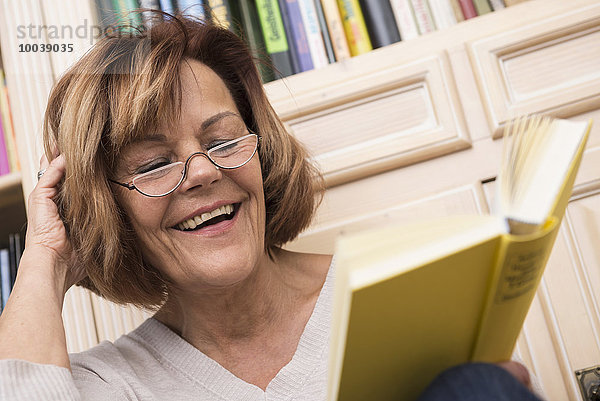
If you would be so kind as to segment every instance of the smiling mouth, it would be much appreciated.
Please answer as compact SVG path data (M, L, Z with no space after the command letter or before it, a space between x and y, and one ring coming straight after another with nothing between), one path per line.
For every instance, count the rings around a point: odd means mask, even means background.
M233 219L233 218L239 209L240 203L224 205L212 211L207 212L184 221L171 228L181 231L195 231L211 225L217 224L223 221Z

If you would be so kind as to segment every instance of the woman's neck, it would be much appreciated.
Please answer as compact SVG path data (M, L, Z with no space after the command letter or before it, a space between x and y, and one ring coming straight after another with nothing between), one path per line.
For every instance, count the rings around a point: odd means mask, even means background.
M265 338L272 338L290 326L299 326L297 319L292 318L290 314L308 312L309 317L323 282L316 276L321 285L315 285L315 276L301 267L305 259L299 254L279 250L274 253L273 260L266 255L245 280L231 287L207 290L200 293L175 293L154 317L159 320L207 355L229 353L245 347L251 348L256 344L264 344Z

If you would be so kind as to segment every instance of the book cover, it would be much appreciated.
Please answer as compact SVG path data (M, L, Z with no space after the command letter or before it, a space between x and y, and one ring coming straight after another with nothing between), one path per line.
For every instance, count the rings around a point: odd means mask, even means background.
M10 283L12 288L16 279L17 269L18 266L17 261L17 245L15 237L16 233L10 233L9 236L9 255L10 277Z
M96 5L100 22L103 28L107 28L109 26L113 25L117 20L115 16L117 12L113 6L112 0L96 0Z
M159 0L139 0L139 7L142 8L154 10L161 10ZM150 11L142 11L142 20L144 24L147 28L151 27L153 19L158 17Z
M461 9L465 20L476 17L477 16L477 12L474 5L473 0L458 0Z
M230 2L230 0L208 0L208 5L211 11L211 18L216 22L223 27L232 31L234 31L234 19Z
M8 299L11 289L10 274L9 251L8 249L0 249L0 276L1 298L2 296L1 302L2 310L4 307Z
M306 49L302 49L298 48L294 36L294 24L291 19L290 12L291 8L287 7L287 0L278 0L279 8L284 29L289 49L289 57L291 62L293 73L294 74L301 72L300 61L300 51L307 51L310 58L310 51L308 48L308 41L306 44ZM306 52L303 56L307 56ZM298 16L301 21L301 16ZM311 59L311 66L312 64L312 57Z
M384 2L377 0L358 0L362 10L369 35L373 48L377 48L389 45L400 41L400 34L396 24L393 11L390 2L386 1Z
M283 22L286 29L286 33L293 45L289 47L296 56L298 66L297 67L298 72L308 71L314 68L307 37L306 31L300 10L300 7L297 0L280 0L281 9L287 11L282 13Z
M20 171L20 164L17 149L15 133L10 107L10 102L8 90L6 84L3 70L0 68L0 114L2 117L2 121L4 133L5 144L10 166L10 170L13 172Z
M277 0L256 0L256 5L264 40L267 51L271 58L272 63L278 75L284 77L295 74L291 59L291 54L283 23L279 6Z
M435 24L438 30L447 28L457 23L452 7L449 0L428 0L434 21Z
M410 40L419 36L419 32L412 7L409 0L390 0L391 5L400 35L402 41Z
M7 152L3 126L2 116L0 114L0 176L10 173L10 165Z
M427 0L411 0L411 4L413 8L415 17L419 31L420 35L435 31L437 28L433 19L430 7Z
M159 0L160 6L160 8L163 12L171 14L175 14L176 10L176 9L173 2L175 0Z
M341 17L337 3L337 0L321 0L321 3L328 28L336 60L338 61L346 59L351 57L350 50L347 41Z
M592 123L558 120L544 127L530 129L534 134L519 135L506 147L497 185L501 207L498 215L451 216L408 225L392 224L368 231L340 237L336 245L336 279L334 292L328 399L342 401L373 399L384 401L413 401L437 375L447 368L469 361L497 362L510 359L518 336L549 256L568 202ZM521 174L532 179L514 178Z
M497 11L505 8L506 7L503 0L489 0L489 3L493 11Z
M313 64L315 69L321 68L329 64L322 33L317 14L314 0L298 0L300 12L306 33L309 48Z
M201 0L176 0L177 7L180 13L184 15L193 17L202 20L206 20L206 5L205 1Z
M272 63L266 49L258 16L256 5L254 0L240 0L237 4L241 27L241 36L246 42L254 56L256 64L264 84L275 79L273 71L271 67Z
M488 0L473 0L473 3L478 16L486 14L492 12L492 9Z
M10 233L9 236L9 257L10 271L10 275L11 289L14 285L14 281L15 283L18 268L22 252L20 233Z
M322 5L320 0L313 0L314 2L320 29L322 35L327 57L329 63L335 63L336 61L332 40L330 35Z
M373 50L362 12L358 0L337 0L341 18L345 34L350 51L351 56L356 56Z
M136 27L142 24L141 16L136 12L131 12L138 8L138 3L134 0L112 0L113 8L117 15L118 20L118 24L124 24L131 25Z
M451 6L455 16L457 23L465 20L459 1L460 0L449 0Z

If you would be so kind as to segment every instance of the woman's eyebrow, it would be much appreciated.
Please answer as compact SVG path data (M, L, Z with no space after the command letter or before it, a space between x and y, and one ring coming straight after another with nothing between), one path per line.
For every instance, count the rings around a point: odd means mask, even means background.
M236 113L229 111L224 111L226 112L221 112L214 115L203 121L201 125L201 130L204 131L210 127L212 125L224 118L230 116L234 116L239 117Z
M152 132L144 135L140 137L134 139L130 144L133 145L146 142L157 142L162 143L167 142L167 138L164 134L156 132Z

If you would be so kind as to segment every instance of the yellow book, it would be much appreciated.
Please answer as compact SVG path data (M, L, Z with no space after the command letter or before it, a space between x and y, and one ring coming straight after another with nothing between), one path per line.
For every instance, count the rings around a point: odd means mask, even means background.
M358 0L337 0L343 26L351 56L356 56L373 50L363 15Z
M336 277L334 291L332 331L330 348L328 400L352 401L356 400L413 401L437 375L447 368L469 361L495 362L509 360L549 256L568 201L592 123L534 118L517 121L506 129L503 162L497 181L497 215L455 216L408 225L389 225L373 230L339 238L336 247Z

